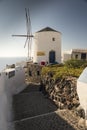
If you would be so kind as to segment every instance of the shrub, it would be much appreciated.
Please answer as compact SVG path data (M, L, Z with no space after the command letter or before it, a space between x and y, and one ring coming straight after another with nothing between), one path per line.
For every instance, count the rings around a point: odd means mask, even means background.
M72 68L62 67L64 68L62 68L57 71L56 72L54 76L54 79L67 77L68 76L77 77L78 78L79 77L83 70L82 68L74 68L76 69Z
M69 64L69 66L67 65L57 66L59 65L53 66L47 66L42 68L42 75L44 76L49 75L50 72L53 76L53 79L62 78L66 77L67 76L79 77L82 72L84 68L80 66L78 68L77 65L79 65L75 63L75 65L72 64L72 68ZM73 68L73 66L74 66L74 67Z
M69 60L65 62L65 66L71 68L78 68L83 67L83 68L87 65L87 61L83 60L78 60L73 59Z

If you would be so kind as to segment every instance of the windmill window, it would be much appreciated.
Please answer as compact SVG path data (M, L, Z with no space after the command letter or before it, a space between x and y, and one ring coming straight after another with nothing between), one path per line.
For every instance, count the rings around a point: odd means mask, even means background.
M55 38L53 36L52 41L55 41Z

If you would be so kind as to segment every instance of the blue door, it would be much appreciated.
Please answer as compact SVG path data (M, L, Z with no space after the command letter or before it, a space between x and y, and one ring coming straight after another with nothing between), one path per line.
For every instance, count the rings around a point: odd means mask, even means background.
M50 51L49 54L49 63L55 63L55 51Z

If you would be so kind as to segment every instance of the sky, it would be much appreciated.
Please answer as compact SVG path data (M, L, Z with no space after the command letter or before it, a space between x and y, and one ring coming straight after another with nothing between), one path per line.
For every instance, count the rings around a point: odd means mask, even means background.
M13 34L25 34L27 33L26 28L26 21L25 8L29 8L30 12L31 23L32 27L32 32L33 34L38 31L48 26L56 30L61 32L62 34L61 38L62 42L62 51L65 51L77 48L82 49L87 49L87 0L0 0L0 57L6 57L11 56L9 57L18 56L27 56L27 48L28 47L24 48L24 43L25 45L26 38L22 37L12 37Z

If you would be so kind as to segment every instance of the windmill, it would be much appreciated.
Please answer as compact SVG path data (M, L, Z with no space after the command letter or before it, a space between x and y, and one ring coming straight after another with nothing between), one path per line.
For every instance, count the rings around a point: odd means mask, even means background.
M26 9L25 7L26 19L26 24L27 34L25 35L11 35L13 36L22 37L26 37L26 40L24 46L25 49L26 45L28 46L28 59L31 59L31 49L32 39L34 36L33 37L32 32L31 28L32 30L31 25L31 21L30 16L29 9Z

